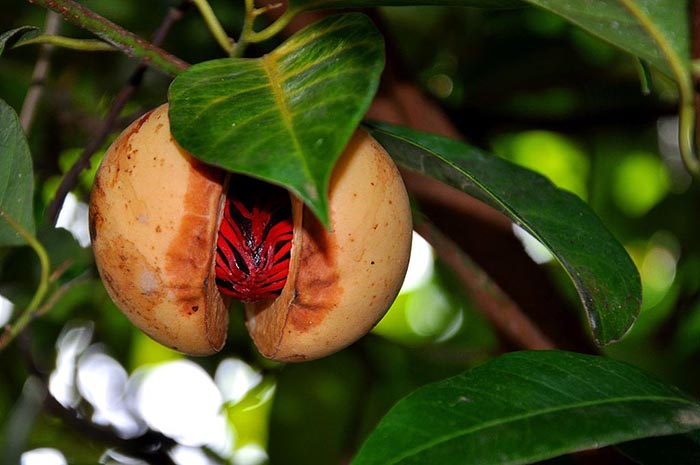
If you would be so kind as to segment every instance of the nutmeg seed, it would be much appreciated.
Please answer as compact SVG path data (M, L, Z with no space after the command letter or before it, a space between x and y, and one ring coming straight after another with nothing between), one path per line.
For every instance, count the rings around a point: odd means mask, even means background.
M168 104L164 104L130 125L109 148L100 167L90 200L90 227L96 263L108 293L130 320L155 340L174 349L194 355L208 355L221 349L225 341L228 321L227 300L216 287L215 263L217 236L225 201L225 172L197 161L174 141L169 131ZM292 196L293 237L288 277L279 297L245 304L248 329L260 353L269 358L290 361L318 358L342 349L369 331L385 313L398 292L408 265L412 227L408 198L398 170L381 146L363 130L357 130L334 168L329 191L331 230L324 228L298 198Z

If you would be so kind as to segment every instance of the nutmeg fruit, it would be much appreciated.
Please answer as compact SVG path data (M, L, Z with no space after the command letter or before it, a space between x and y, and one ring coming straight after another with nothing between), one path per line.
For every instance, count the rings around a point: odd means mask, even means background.
M196 160L176 143L169 131L168 104L164 104L132 123L110 146L98 171L90 201L90 230L97 267L110 297L135 325L161 344L192 355L208 355L221 349L225 343L228 321L228 307L231 296L244 299L247 329L261 354L274 360L297 361L318 358L342 349L368 332L381 318L396 297L407 269L412 228L408 198L398 170L382 147L363 130L357 129L335 166L329 187L330 229L325 228L298 198L285 192L289 206L265 213L272 201L251 205L229 197L249 185L242 178ZM251 234L262 234L248 257L237 249L237 243L252 245ZM249 283L239 286L234 282L241 276L252 284L254 291L248 291ZM230 274L224 270L228 266L236 268ZM267 268L256 274L256 266ZM238 209L231 210L229 204L236 204ZM292 215L286 221L280 214Z

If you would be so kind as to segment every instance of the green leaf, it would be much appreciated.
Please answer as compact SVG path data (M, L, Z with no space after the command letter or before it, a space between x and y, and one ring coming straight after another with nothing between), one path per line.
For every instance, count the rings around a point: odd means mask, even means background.
M527 351L507 354L458 376L421 388L399 402L385 417L363 445L352 465L436 464L447 465L526 464L572 452L648 437L680 433L697 428L700 424L700 406L676 389L652 379L636 368L606 358L558 351Z
M31 156L28 144L17 115L12 107L0 99L0 212L10 217L32 235L35 229L32 213L33 173ZM24 245L25 241L3 216L0 216L0 246Z
M371 102L377 88L384 61L383 40L366 16L354 13L329 17L301 31L266 56L256 59L224 59L209 61L193 66L176 78L170 88L170 104L171 132L181 145L199 159L229 170L250 175L288 188L306 202L323 223L328 224L327 189L334 164Z
M40 34L40 29L32 26L23 26L10 30L0 34L0 55L2 55L6 47L11 47L18 42L35 37Z
M655 67L669 75L678 77L676 68L680 63L684 69L689 66L689 23L687 9L682 1L673 0L524 0L529 3L550 11L562 17L595 35L632 54L650 63Z
M623 247L606 229L586 204L571 193L558 189L548 180L540 175L458 141L397 126L374 123L370 127L371 132L400 165L434 178L481 200L504 213L548 248L562 265L574 283L587 314L596 341L600 344L608 344L622 337L635 321L641 305L641 285L638 271Z
M482 8L510 8L524 5L521 0L289 0L290 8L301 10L321 9L330 8L355 8L385 6L410 6L431 5L458 6Z

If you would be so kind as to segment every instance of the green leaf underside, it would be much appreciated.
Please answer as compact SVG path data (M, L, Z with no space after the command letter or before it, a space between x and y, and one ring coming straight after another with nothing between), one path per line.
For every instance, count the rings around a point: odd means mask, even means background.
M6 48L11 48L15 44L23 40L29 39L38 36L40 32L39 28L32 26L23 26L10 30L0 34L0 55L2 55Z
M382 123L371 123L368 128L399 165L434 178L481 200L502 212L545 245L561 263L576 287L586 312L596 341L600 344L608 344L621 338L635 322L641 303L641 286L638 271L625 250L584 202L572 194L557 188L543 176L455 140Z
M597 36L630 53L648 62L658 69L671 76L675 75L669 60L680 59L687 67L689 60L689 25L685 3L674 0L524 0L531 4L549 10Z
M31 155L28 144L17 115L13 108L0 99L0 211L10 216L28 231L33 234L35 229L32 213L33 174ZM11 246L24 244L25 240L16 231L4 218L0 215L0 246Z
M355 13L329 17L301 31L268 55L255 59L220 59L197 64L178 76L172 84L169 91L171 130L177 141L197 158L231 171L247 174L285 187L299 196L327 226L329 217L326 191L334 164L369 106L376 91L384 62L384 51L382 38L366 16Z
M400 401L383 419L364 444L352 463L356 465L428 464L457 465L526 464L572 452L648 437L682 433L700 426L700 406L674 388L652 379L636 368L605 358L558 351L527 351L507 354L462 374L419 389Z
M422 6L426 5L447 6L458 6L495 9L500 8L510 8L524 6L522 0L383 0L379 1L375 0L290 0L290 8L295 8L299 10L324 9L327 8L356 8L386 6Z

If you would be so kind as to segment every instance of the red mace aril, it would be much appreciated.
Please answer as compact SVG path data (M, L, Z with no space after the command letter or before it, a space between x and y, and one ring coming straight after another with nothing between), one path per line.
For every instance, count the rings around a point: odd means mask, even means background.
M280 188L243 176L230 174L196 160L176 143L169 131L167 103L146 114L123 131L107 151L99 169L90 200L90 228L96 263L107 291L116 304L135 325L161 344L191 355L208 355L221 349L226 340L230 299L243 300L248 331L261 354L274 360L299 361L322 357L344 348L368 332L384 314L398 293L408 264L412 227L408 198L398 170L382 147L364 131L357 129L335 165L328 191L330 226L324 228L299 199Z
M252 302L263 299L273 299L280 294L287 280L292 246L293 228L290 194L284 189L243 176L233 175L226 197L222 221L218 232L216 262L216 283L221 293L244 302Z

